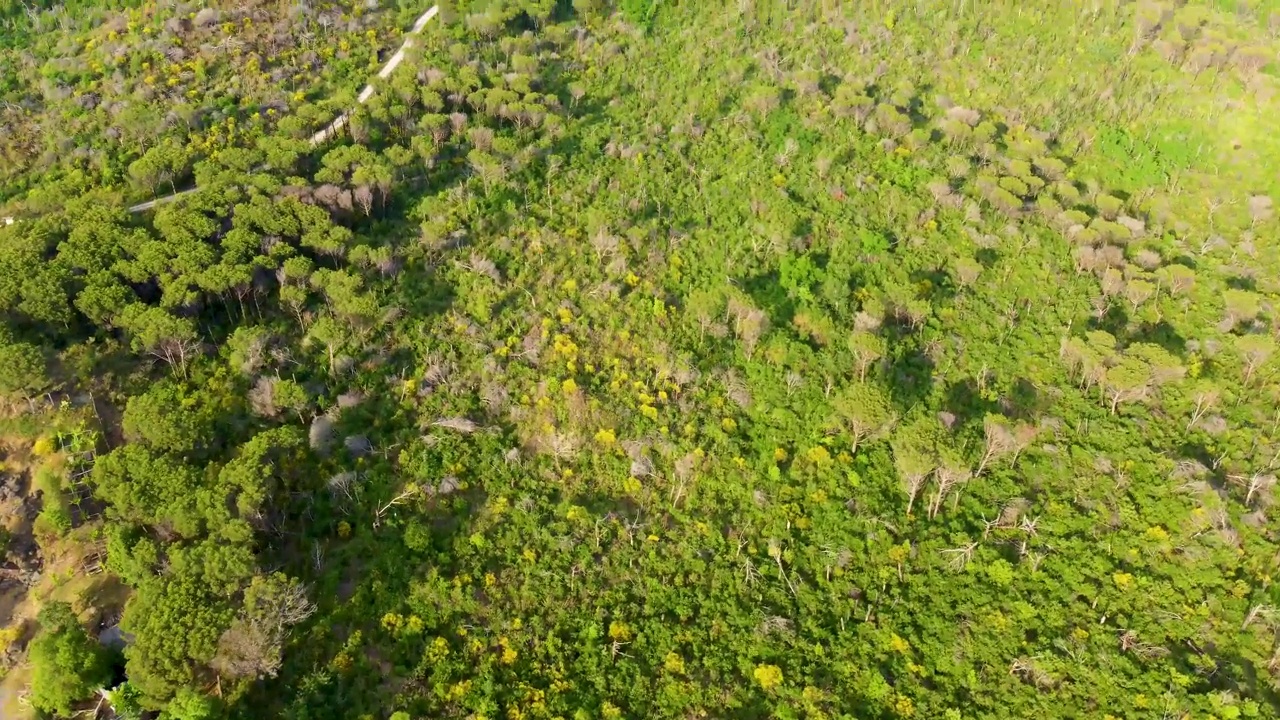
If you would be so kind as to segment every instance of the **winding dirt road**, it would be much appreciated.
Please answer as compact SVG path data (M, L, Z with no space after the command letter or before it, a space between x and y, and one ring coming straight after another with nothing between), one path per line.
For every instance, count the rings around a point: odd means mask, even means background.
M404 59L407 51L413 44L413 37L419 34L429 21L438 14L438 6L433 5L420 16L408 32L400 47L377 73L377 78L386 79ZM309 140L312 147L318 146L338 134L346 125L349 119L351 110L343 112L326 127L314 134ZM198 188L192 187L175 193L131 206L128 210L132 213L144 212L162 204L168 203L193 192ZM371 98L375 91L372 84L367 84L358 95L357 104L364 104Z

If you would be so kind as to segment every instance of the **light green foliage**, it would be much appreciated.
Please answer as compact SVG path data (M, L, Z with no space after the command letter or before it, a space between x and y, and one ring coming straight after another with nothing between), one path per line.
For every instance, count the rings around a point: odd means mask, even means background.
M36 530L53 533L59 535L65 535L72 527L71 507L67 496L63 474L54 467L44 466L36 471L33 478L33 488L40 493L41 511L36 523Z
M175 697L160 716L161 720L212 720L217 717L217 706L212 698L201 694L190 688L182 688L177 693Z
M1277 692L1274 507L1280 469L1276 177L1280 87L1264 55L1278 48L1261 9L1196 3L699 3L458 0L444 4L401 65L349 117L343 133L314 147L308 142L376 69L389 29L418 12L351 3L298 6L267 46L247 43L275 14L230 8L156 28L174 9L119 12L124 30L80 26L4 80L32 115L62 110L89 144L101 120L68 106L136 91L114 109L123 149L53 159L37 177L30 145L0 143L21 165L0 175L23 218L0 232L0 307L6 339L46 388L91 389L123 411L120 446L98 455L90 478L112 573L130 585L128 675L146 707L176 718L640 718L1266 717ZM199 188L154 212L126 215L113 194L167 183ZM173 90L143 91L152 44L183 51ZM106 75L106 42L129 48ZM102 62L109 86L79 70ZM315 91L295 77L320 67Z
M992 561L985 567L985 573L996 586L1001 587L1007 587L1014 581L1015 573L1013 566L1005 560L999 558Z
M851 454L856 454L858 445L862 442L888 432L891 428L894 416L888 399L877 385L860 382L848 386L838 398L834 399L833 405L844 427L852 438Z
M38 617L39 629L28 650L28 658L32 668L30 704L42 712L69 715L73 704L86 699L110 677L110 671L105 652L85 631L69 605L59 602L52 602L43 607Z

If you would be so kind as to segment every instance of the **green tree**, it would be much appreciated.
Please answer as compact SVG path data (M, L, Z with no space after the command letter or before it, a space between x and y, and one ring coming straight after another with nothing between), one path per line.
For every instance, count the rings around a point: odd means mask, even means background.
M933 418L924 414L918 414L896 427L890 442L894 465L903 489L908 496L907 513L909 516L916 500L939 464L938 446L942 431L940 424Z
M192 544L171 547L169 554L170 571L174 574L198 579L201 586L220 597L232 597L252 577L256 566L252 543L252 529L246 522L239 520L228 520L213 529L210 536Z
M47 375L45 358L39 348L29 343L14 341L0 326L0 393L9 394L26 394L40 391L50 383Z
M129 586L139 586L154 575L160 561L160 544L136 526L113 522L107 529L107 568Z
M1245 385L1249 385L1259 370L1263 368L1275 353L1276 347L1276 340L1270 335L1252 334L1234 337L1235 348L1242 360L1243 378Z
M260 370L268 359L267 351L272 339L271 333L262 326L238 326L226 342L225 347L230 365L238 372L251 377Z
M74 704L87 698L110 679L110 669L106 651L84 630L68 603L51 602L42 609L37 618L40 628L29 647L28 658L32 668L30 700L34 707L44 712L69 715Z
M883 357L887 350L886 342L874 333L863 331L857 331L851 334L848 343L848 348L854 359L856 371L860 382L865 382L867 370Z
M1110 413L1115 414L1120 403L1142 400L1146 398L1151 389L1151 367L1136 356L1121 356L1118 362L1106 370L1103 382L1103 386L1109 401Z
M192 687L206 674L206 665L215 653L217 640L233 615L226 602L212 594L198 577L179 574L149 581L137 590L125 610L122 627L134 635L134 641L125 651L128 680L141 691L145 707L161 710L181 689Z
M154 453L137 444L127 444L100 457L95 464L91 477L97 496L109 504L112 515L125 521L160 528L166 533L190 538L198 536L204 531L207 513L216 517L225 514L225 508L219 508L207 490L197 469L171 457Z
M88 276L83 287L76 296L74 303L75 307L92 322L100 326L109 327L113 326L118 318L131 303L137 300L137 295L112 272L101 271Z
M174 316L162 308L136 303L125 308L120 320L121 326L129 333L133 349L163 360L185 375L188 362L198 352L200 345L195 323L189 318Z
M330 315L321 315L309 329L305 340L309 343L316 343L325 348L328 360L328 368L330 375L335 374L337 354L349 341L351 328Z
M847 388L835 399L833 404L843 425L847 430L851 438L850 454L856 454L861 442L872 439L889 430L894 420L894 416L889 401L884 392L874 385L869 383L859 382Z
M132 442L142 443L156 452L190 455L206 447L211 440L213 420L202 408L198 398L186 395L180 385L174 382L163 382L154 385L144 393L129 398L123 417L122 425L126 438Z
M234 507L241 518L256 519L277 491L292 489L288 482L299 460L298 451L304 446L305 438L301 429L287 426L261 432L241 447L235 457L225 464L218 473L218 486L234 500Z
M130 164L129 169L130 175L139 187L155 193L159 184L166 182L175 193L177 189L175 182L189 171L190 159L183 146L172 140L167 140L150 148L137 160Z
M214 699L191 688L184 687L179 690L160 716L160 720L212 720L217 717L218 707Z

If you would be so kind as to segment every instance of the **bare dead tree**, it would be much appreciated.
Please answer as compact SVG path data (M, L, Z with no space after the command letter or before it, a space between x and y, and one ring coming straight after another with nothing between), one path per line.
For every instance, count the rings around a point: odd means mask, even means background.
M744 410L749 409L753 401L753 398L746 384L736 370L731 369L725 372L723 380L727 397L738 406Z
M1245 505L1252 506L1255 496L1262 496L1274 489L1278 478L1273 474L1265 474L1258 471L1249 475L1234 474L1227 477L1230 481L1245 489L1246 493Z
M673 510L684 497L694 477L694 471L699 459L692 453L688 453L675 463L673 477L675 481L671 490L671 505Z
M769 540L768 551L770 557L774 560L778 567L783 579L793 596L796 596L796 591L790 580L782 560L782 549L780 543L774 540Z
M1020 678L1025 682L1030 682L1038 688L1045 689L1052 687L1054 682L1051 676L1038 666L1034 658L1021 657L1012 662L1010 669L1010 674Z
M374 196L372 191L367 185L362 185L355 188L352 193L352 200L359 206L366 216L371 215Z
M416 484L410 483L397 495L376 511L374 523L375 528L380 526L382 520L387 512L392 508L408 501L420 493L420 489Z
M1241 626L1241 631L1245 630L1256 621L1264 622L1270 627L1274 627L1277 617L1277 612L1275 606L1259 604L1252 607L1246 616Z
M936 470L934 474L936 485L935 493L929 507L929 518L935 517L939 511L942 504L950 493L952 489L961 486L973 477L973 473L966 468L944 466Z
M1143 641L1138 636L1133 630L1125 630L1120 637L1119 641L1121 652L1130 652L1143 659L1155 659L1169 655L1169 649Z
M236 678L253 678L273 677L280 668L283 644L289 629L311 616L317 607L307 597L305 587L299 582L278 574L255 578L245 591L242 605L236 618L219 639L216 654L209 664L221 674Z
M1185 429L1189 430L1201 420L1205 414L1216 406L1219 398L1219 392L1216 388L1208 387L1201 387L1194 394L1195 407Z
M1011 452L1014 446L1013 434L1005 424L998 419L989 416L984 422L985 451L974 474L980 477L991 462Z
M353 500L353 489L358 479L358 474L351 471L347 471L333 476L326 482L326 486L331 494L336 496L339 495L348 500Z
M978 542L972 542L958 548L945 549L940 552L951 557L950 564L952 568L958 571L963 570L972 559L973 554L978 546Z
M474 432L480 428L478 424L466 418L461 417L440 418L432 423L433 426L454 430L465 434L469 434Z
M913 472L904 473L902 479L904 489L908 496L907 516L911 514L914 503L920 492L923 488L929 475L927 472Z
M736 335L742 344L745 353L748 358L752 356L759 340L768 327L768 318L764 311L752 306L742 298L732 298L728 304L727 311Z

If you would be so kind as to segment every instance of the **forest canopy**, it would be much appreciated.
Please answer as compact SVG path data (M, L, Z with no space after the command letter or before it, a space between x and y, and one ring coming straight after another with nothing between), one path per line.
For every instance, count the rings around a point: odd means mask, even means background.
M0 716L57 717L112 711L122 718L344 720L603 718L1259 718L1280 716L1280 525L1271 517L1280 465L1280 139L1280 7L1270 1L1068 3L452 0L435 6L372 2L0 2L0 664Z

